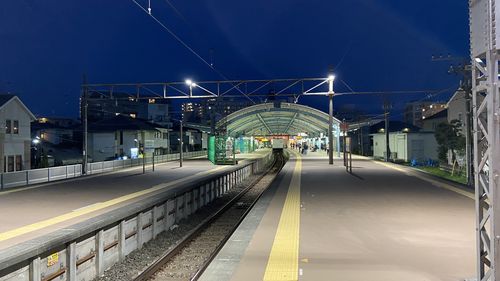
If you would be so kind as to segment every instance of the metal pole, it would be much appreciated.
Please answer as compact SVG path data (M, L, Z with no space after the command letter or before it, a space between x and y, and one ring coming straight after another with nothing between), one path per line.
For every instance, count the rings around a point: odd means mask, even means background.
M360 140L361 146L361 155L364 156L364 145L363 130L363 126L362 126L358 129L360 130L360 134L361 142Z
M329 149L328 153L329 155L329 164L333 166L333 99L334 95L333 86L334 77L330 75L329 80L329 94L328 92L329 100L329 122L328 129Z
M464 93L466 101L466 115L465 126L466 148L466 165L467 181L467 185L473 186L474 182L473 173L472 148L473 148L472 143L472 129L471 125L472 121L471 93L471 88L466 85L467 88Z
M235 140L233 140L233 152L232 150L233 158L233 165L236 165L235 150Z
M385 100L384 106L385 124L385 130L386 148L386 154L384 158L385 162L389 162L390 158L390 154L389 135L389 122L388 118L389 114L388 108L389 110L389 103L386 101Z
M179 157L180 163L180 167L183 167L183 123L181 119L180 124L180 159Z
M152 156L152 170L154 173L155 169L155 154L153 151Z
M350 152L349 155L350 159L350 163L349 168L350 166L350 173L352 173L352 152Z
M82 118L84 133L83 137L83 141L82 156L83 156L82 163L82 172L83 174L87 174L88 152L88 87L86 86L87 82L87 79L85 74L83 77L83 81L84 85L83 88L82 109Z
M333 163L333 94L329 94L329 125L328 129L329 147L329 164L332 165Z
M343 150L344 162L344 166L346 166L347 168L348 163L347 158L347 154L346 150L347 146L346 141L347 137L346 134L347 136L347 131L345 127L345 125L344 124L344 128L343 133L344 131L343 138ZM344 121L345 123L345 120Z
M142 156L143 162L142 160L143 164L143 175L145 172L145 166L146 160L145 162L146 158L146 153L144 149L143 154L143 158Z

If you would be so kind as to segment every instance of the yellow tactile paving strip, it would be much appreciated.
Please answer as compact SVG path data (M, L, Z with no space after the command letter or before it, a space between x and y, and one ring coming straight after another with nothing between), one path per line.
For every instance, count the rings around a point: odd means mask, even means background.
M170 187L174 185L194 178L202 175L209 174L222 169L223 167L219 167L206 171L197 173L193 175L164 184L160 184L147 189L112 199L105 202L94 204L90 206L82 208L45 220L21 227L8 231L0 233L0 242L47 227L79 217L97 211L110 207L141 196L150 194L157 191Z
M296 163L281 215L274 241L270 254L263 280L268 281L287 281L298 280L299 239L300 219L300 194L301 172L302 165L300 155L297 155Z

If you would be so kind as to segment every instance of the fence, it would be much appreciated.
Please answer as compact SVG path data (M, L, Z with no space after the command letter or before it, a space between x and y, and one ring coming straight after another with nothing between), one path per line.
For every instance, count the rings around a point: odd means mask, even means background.
M59 180L78 177L82 175L82 164L77 164L75 165L71 165L47 168L34 169L16 172L12 172L0 174L0 190L16 187L49 182ZM87 171L88 174L97 174L142 165L144 160L147 165L153 164L153 157L148 157L144 159L138 159L116 160L89 163ZM154 163L163 163L169 161L179 160L180 156L178 152L174 154L159 155L154 157ZM197 157L206 156L208 151L183 152L183 158L187 159Z
M139 158L135 159L117 160L97 162L89 163L87 167L87 174L95 174L112 171L119 169L127 168L137 166L142 166L144 161L146 165L151 165L153 162L153 157L146 157L145 159ZM180 159L180 153L173 153L175 154L158 155L154 157L154 162L155 164L178 160ZM194 151L190 152L183 152L183 159L187 159L196 157L207 156L207 151Z

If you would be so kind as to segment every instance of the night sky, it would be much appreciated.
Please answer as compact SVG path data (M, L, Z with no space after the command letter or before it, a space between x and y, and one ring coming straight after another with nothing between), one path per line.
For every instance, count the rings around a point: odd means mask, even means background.
M231 79L258 79L312 77L326 77L330 65L334 66L338 79L335 88L337 92L348 91L340 79L357 91L383 91L445 89L458 86L458 77L448 74L449 62L431 62L432 55L447 54L458 57L468 57L468 12L467 1L447 0L440 1L368 0L283 0L279 1L259 0L245 1L223 0L151 0L153 14L208 61L212 48L215 67ZM77 117L82 74L86 73L90 82L137 82L182 81L188 76L198 81L220 79L218 75L174 39L130 0L75 0L71 1L51 0L4 0L0 12L0 92L17 93L35 114ZM337 109L350 105L373 114L381 111L382 96L337 97L336 101ZM396 110L400 110L406 101L421 99L423 94L411 95L391 95ZM326 111L325 99L315 97L300 101ZM146 0L137 0L141 5L148 5ZM448 92L436 98L446 99Z

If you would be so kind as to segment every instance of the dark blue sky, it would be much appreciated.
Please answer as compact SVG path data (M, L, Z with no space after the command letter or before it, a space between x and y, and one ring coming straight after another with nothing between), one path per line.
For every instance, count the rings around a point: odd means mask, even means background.
M154 14L208 61L210 48L214 48L215 66L231 79L255 79L309 77L325 77L330 65L337 66L336 75L357 91L421 90L448 88L458 84L458 78L447 74L448 63L430 62L433 54L449 54L468 57L468 14L467 1L447 0L438 1L368 0L261 0L245 1L223 0L170 0L180 14L167 5L166 0L151 0ZM74 116L78 115L78 100L82 76L85 72L91 82L183 81L187 76L199 80L220 79L217 75L176 41L130 0L89 0L71 1L49 0L17 0L3 2L0 12L0 91L17 93L35 114ZM381 110L381 96L368 97L337 97L337 106L353 104L364 110L375 113ZM422 95L392 96L396 108L401 108L406 100L420 99ZM302 102L325 110L324 101L309 97ZM345 86L337 82L336 91L346 91ZM138 0L145 6L148 1Z

